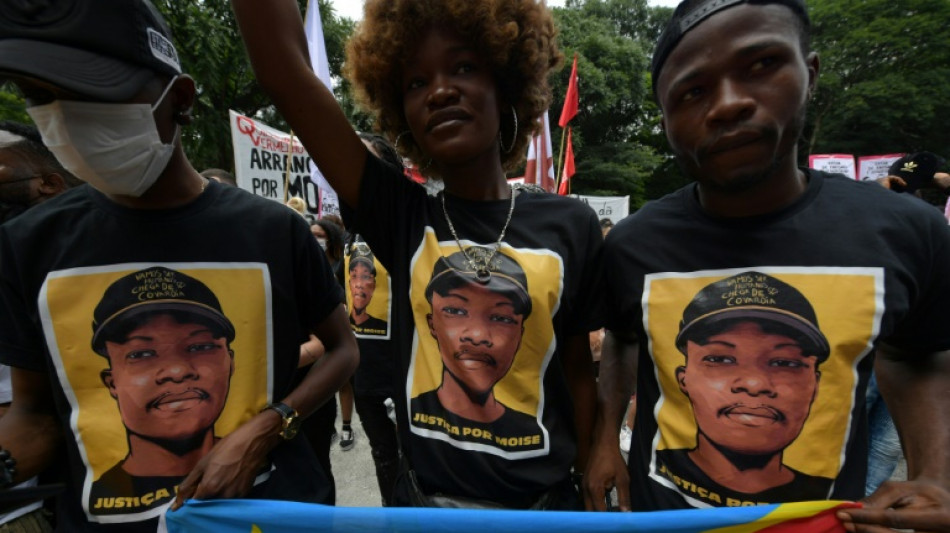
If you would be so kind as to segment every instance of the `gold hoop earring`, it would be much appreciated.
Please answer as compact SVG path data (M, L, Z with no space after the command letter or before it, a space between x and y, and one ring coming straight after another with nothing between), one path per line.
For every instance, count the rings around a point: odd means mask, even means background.
M499 130L498 138L499 146L504 153L510 153L514 147L517 141L518 133L518 119L517 114L515 108L511 105L511 109L513 120L513 126L514 131L512 136L512 140L509 146L506 149L502 141L501 133L501 127Z
M397 135L393 146L397 153L399 153L399 143L403 136L407 134L411 134L410 130L406 130Z

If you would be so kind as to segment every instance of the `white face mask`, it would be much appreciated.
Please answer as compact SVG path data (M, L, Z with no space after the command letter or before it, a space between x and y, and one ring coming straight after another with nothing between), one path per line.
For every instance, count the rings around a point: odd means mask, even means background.
M327 250L327 240L322 238L317 238L318 245L325 251Z
M114 195L140 196L152 186L167 165L174 151L174 141L169 144L162 143L152 113L162 101L177 77L170 82L154 105L136 104L96 103L64 100L56 100L51 103L27 108L28 113L36 124L45 144L66 169L101 192Z

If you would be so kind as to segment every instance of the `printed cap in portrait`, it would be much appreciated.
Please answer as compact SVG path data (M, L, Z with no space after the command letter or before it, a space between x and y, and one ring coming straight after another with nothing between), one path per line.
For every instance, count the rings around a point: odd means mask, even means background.
M177 271L157 266L124 276L110 285L94 310L92 349L100 354L105 354L105 339L112 330L128 320L147 313L166 312L182 312L206 319L221 327L227 340L231 343L235 336L234 326L224 314L218 299L203 282Z
M460 282L482 286L490 290L508 295L514 301L517 312L528 316L531 311L532 305L530 296L528 292L527 277L523 269L515 260L500 252L495 253L491 258L489 267L491 274L487 280L478 278L476 265L468 257L477 259L491 254L491 250L484 247L473 246L466 248L467 256L461 250L446 257L440 257L436 262L429 282L425 291L426 298L431 302L433 292Z
M685 354L687 341L697 335L698 330L729 320L765 320L785 326L801 334L810 344L802 347L807 355L816 355L820 363L828 358L830 351L829 343L819 328L816 314L811 304L799 290L772 276L757 272L745 272L709 284L698 293L684 310L679 332L676 338L676 347Z

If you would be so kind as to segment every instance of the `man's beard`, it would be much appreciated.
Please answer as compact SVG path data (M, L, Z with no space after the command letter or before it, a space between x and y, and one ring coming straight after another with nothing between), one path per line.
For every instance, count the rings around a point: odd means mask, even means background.
M797 143L800 138L804 128L807 109L807 104L803 104L796 114L794 119L785 129L785 136L779 140L779 132L774 127L767 127L759 128L764 140L773 142L777 150L767 165L763 168L732 176L728 179L722 180L712 180L702 174L700 162L704 160L709 150L703 147L698 150L695 163L691 158L679 153L677 154L676 161L681 171L692 179L701 183L703 188L715 192L727 194L735 194L748 191L767 181L785 164L789 157L794 157L797 152ZM779 142L791 142L791 146L780 146ZM706 144L710 146L716 140Z

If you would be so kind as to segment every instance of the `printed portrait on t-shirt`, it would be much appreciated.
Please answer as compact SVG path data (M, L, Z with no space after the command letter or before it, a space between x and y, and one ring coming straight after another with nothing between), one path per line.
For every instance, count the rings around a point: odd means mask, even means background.
M412 295L416 332L409 387L411 431L418 435L442 440L460 448L481 451L510 458L530 457L545 454L549 447L546 429L539 423L543 402L541 376L553 352L553 330L550 325L560 290L560 262L547 251L535 253L503 246L499 249L463 243L464 251L455 244L437 243L429 233L430 245L423 248L414 263Z
M200 268L187 265L119 265L108 269L86 268L52 273L44 284L41 301L45 329L59 378L75 413L70 422L86 466L83 506L90 521L108 523L142 520L157 515L174 497L180 482L217 441L252 416L266 401L271 369L266 321L255 318L269 316L266 267L262 265L214 268L204 264Z
M656 481L681 493L693 506L735 506L786 501L828 499L841 465L852 409L841 409L842 401L852 406L864 396L855 394L855 366L868 352L878 318L879 274L862 268L848 274L825 274L819 269L783 270L764 268L697 275L667 274L648 276L645 294L645 317L660 386L660 408L657 412L658 435L651 459L650 476Z
M356 338L388 340L390 336L391 290L387 271L375 258L373 253L365 242L357 241L351 245L345 258L345 288L350 324Z

